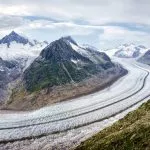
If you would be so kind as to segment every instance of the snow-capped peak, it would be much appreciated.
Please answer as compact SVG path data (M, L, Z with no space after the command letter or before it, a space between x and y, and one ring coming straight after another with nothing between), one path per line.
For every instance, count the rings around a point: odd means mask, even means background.
M16 33L17 32L12 31L9 35L7 35L0 40L0 57L5 60L25 60L28 65L40 54L41 50L47 46L49 44L46 41L42 42L40 42L36 40L30 40L27 38Z
M71 36L67 36L60 38L64 41L66 41L75 45L78 45L73 39Z
M137 45L132 43L128 44L127 43L122 45L121 45L117 48L116 49L108 50L106 52L109 56L113 56L114 55L118 57L132 58L139 57L139 56L147 51L147 48L145 46L141 45Z

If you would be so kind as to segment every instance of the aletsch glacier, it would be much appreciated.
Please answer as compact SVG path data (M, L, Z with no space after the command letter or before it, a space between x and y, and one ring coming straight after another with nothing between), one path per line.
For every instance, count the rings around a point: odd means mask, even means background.
M113 61L121 64L128 70L128 74L117 81L109 87L103 90L89 95L63 102L51 105L52 106L45 107L35 111L18 113L19 112L4 113L0 115L0 143L7 141L25 139L36 137L40 137L40 135L45 135L45 138L43 141L47 141L46 136L51 136L51 140L55 134L59 138L55 140L58 142L73 140L73 137L76 141L84 137L85 138L90 136L99 130L109 125L113 122L121 118L128 112L134 109L142 103L150 98L150 93L148 93L150 87L149 82L150 82L150 78L149 74L150 68L148 65L141 64L135 61L135 59L120 58L112 57ZM58 144L51 141L55 146ZM72 140L69 135L69 134L72 134ZM100 124L98 128L96 124ZM65 136L61 134L65 132ZM35 140L36 141L40 140L40 138ZM34 146L34 143L30 144ZM39 146L41 143L39 141ZM60 136L62 135L62 139Z

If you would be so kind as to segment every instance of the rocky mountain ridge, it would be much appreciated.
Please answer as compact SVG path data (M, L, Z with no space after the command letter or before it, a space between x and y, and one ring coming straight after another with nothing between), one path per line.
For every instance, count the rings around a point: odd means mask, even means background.
M13 90L9 100L7 102L3 107L9 109L30 110L40 108L47 105L70 99L91 93L102 89L116 81L120 77L126 74L128 72L118 64L114 64L106 54L90 47L84 47L80 46L69 36L67 37L63 37L53 42L44 48L39 55L24 72L22 78Z
M78 45L71 37L63 37L53 42L41 51L40 55L31 65L25 72L24 75L24 79L26 87L29 90L34 91L37 89L42 89L43 87L60 85L72 82L79 82L88 77L97 73L108 69L109 68L113 67L114 65L106 54L90 49L84 49L79 46ZM79 47L79 50L75 49ZM84 53L80 52L84 51Z

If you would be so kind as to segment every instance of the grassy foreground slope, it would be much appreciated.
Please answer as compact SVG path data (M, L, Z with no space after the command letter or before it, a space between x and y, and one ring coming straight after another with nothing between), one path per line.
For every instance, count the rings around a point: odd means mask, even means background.
M117 122L111 126L103 130L94 136L84 142L83 142L74 150L150 150L150 100L146 103L145 103L136 110L132 112L131 112L122 119Z

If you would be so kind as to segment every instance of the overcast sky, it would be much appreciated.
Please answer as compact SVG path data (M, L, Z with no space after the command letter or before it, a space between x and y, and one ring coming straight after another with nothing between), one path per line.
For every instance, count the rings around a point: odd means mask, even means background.
M101 49L113 48L121 44L128 43L142 44L150 48L150 0L0 0L0 38L7 34L13 30L17 32L25 35L31 38L39 40L46 40L50 42L59 38L62 36L70 35L78 42L82 44L89 44Z

